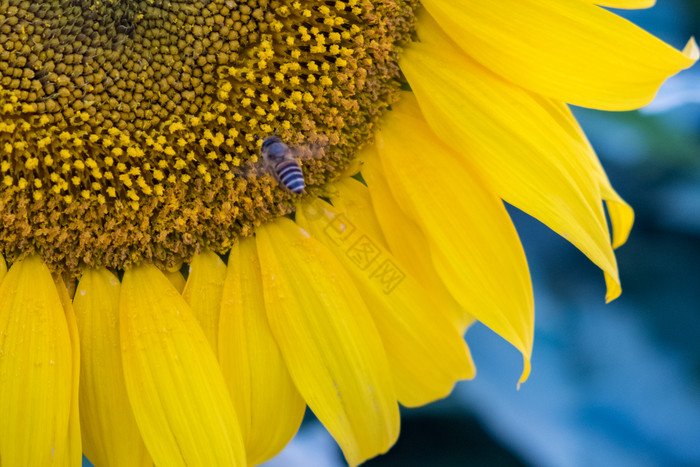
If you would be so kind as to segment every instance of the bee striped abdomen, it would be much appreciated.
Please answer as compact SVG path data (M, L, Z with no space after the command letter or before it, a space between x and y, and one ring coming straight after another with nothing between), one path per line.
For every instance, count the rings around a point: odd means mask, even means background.
M281 185L291 192L296 194L300 194L304 191L305 184L302 170L297 160L294 159L290 160L284 160L279 162L275 167L275 171L278 180Z

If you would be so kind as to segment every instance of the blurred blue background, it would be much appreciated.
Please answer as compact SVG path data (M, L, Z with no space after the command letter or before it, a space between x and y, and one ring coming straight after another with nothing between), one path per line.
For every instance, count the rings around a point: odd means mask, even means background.
M534 282L536 306L536 328L532 375L518 392L515 385L521 370L521 357L514 349L483 326L475 325L466 333L478 370L477 379L459 384L448 399L423 408L403 411L401 438L389 453L365 464L369 467L400 466L700 466L700 65L669 80L651 105L636 112L608 113L574 109L603 163L615 188L636 210L636 222L628 243L617 251L624 294L614 302L605 306L603 274L578 251L536 221L511 209L526 250ZM691 35L700 36L700 0L661 0L652 10L616 11L681 50ZM340 452L320 424L309 418L294 441L266 467L320 466L344 466Z

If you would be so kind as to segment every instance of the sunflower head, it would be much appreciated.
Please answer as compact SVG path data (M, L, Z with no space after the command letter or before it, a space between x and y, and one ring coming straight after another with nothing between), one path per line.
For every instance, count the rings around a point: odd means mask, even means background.
M523 356L522 382L529 373L534 331L534 299L526 257L504 201L533 216L570 241L604 271L610 300L621 292L613 248L625 243L634 212L615 192L567 104L621 110L642 106L666 77L692 64L699 54L693 41L682 54L595 4L638 7L650 0L322 0L18 0L0 3L0 425L0 455L3 465L80 465L82 452L97 465L257 465L275 456L296 433L308 406L334 437L352 467L388 450L399 436L399 404L413 408L449 395L456 381L473 377L476 371L463 335L476 319L511 343ZM322 156L302 161L307 194L300 196L275 184L282 172L259 173L262 158L285 157L301 147L323 147ZM361 164L361 181L346 176ZM177 269L186 262L186 279Z
M305 161L304 170L311 193L341 172L370 136L381 113L395 99L398 86L398 44L407 40L412 30L414 1L267 1L181 1L93 0L85 2L22 2L5 8L5 21L0 29L0 150L3 159L0 168L0 248L11 261L29 252L38 252L52 268L78 273L83 266L105 266L121 269L144 260L172 268L203 247L223 252L239 237L249 236L257 226L294 209L291 195L275 187L270 177L255 177L262 138L275 133L290 145L319 143L329 146L323 158Z

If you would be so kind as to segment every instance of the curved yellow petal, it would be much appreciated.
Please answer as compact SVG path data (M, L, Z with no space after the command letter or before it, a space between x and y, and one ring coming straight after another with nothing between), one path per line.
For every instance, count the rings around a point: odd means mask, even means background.
M293 383L267 322L260 269L255 239L245 238L236 243L230 251L222 301L219 335L219 359L223 374L228 384L241 425L249 465L257 465L273 457L288 443L298 430L304 416L306 405Z
M60 275L53 275L54 281L65 315L69 333L71 340L72 362L72 376L71 380L72 386L71 402L67 442L63 446L59 445L56 450L56 459L64 459L57 464L60 465L78 467L82 465L82 454L81 427L79 411L80 354L79 333L76 318L69 295L69 290Z
M425 20L420 30L423 36L445 42L438 52L423 44L415 44L406 50L401 62L402 69L409 80L424 116L435 133L473 167L477 167L501 198L541 221L576 246L609 276L608 300L620 294L617 265L610 239L602 203L598 176L591 167L590 147L572 119L562 113L563 104L532 94L501 79L456 49L432 21ZM407 93L401 104L412 112L418 114L411 94Z
M327 247L349 272L368 307L384 344L393 378L398 399L403 405L413 407L423 405L448 395L458 380L472 378L475 374L475 369L468 349L458 329L443 315L435 312L431 298L425 292L422 287L382 245L372 233L351 221L347 211L334 208L328 204L317 199L297 207L296 222Z
M559 104L559 109L561 112L564 120L568 121L573 129L577 132L581 141L585 143L586 147L585 153L597 178L602 199L606 201L612 226L613 234L612 244L613 248L617 248L626 242L634 222L634 211L616 192L613 188L599 160L582 129L580 127L568 106L564 104Z
M218 326L221 298L223 285L226 274L226 265L216 253L209 251L205 251L194 256L191 262L189 274L182 295L197 319L208 340L215 354L218 352Z
M620 9L643 9L652 7L656 4L656 0L585 0L583 1L601 6Z
M634 222L635 215L633 210L615 191L610 184L606 177L601 185L602 197L606 202L613 229L613 248L617 248L626 242Z
M362 299L348 275L333 254L288 219L283 218L257 229L256 235L266 309L269 325L296 386L309 406L339 444L349 464L354 466L369 458L386 451L397 439L399 428L399 413L388 364L380 337Z
M87 269L79 280L73 302L80 336L80 348L82 364L80 370L80 415L85 456L95 465L111 467L144 466L153 465L151 461L136 424L127 393L123 374L119 330L119 309L120 283L116 276L105 269Z
M408 270L418 281L428 293L433 303L432 309L444 314L462 334L474 320L455 300L445 286L434 267L428 248L428 241L416 223L403 212L392 195L385 179L375 146L371 145L364 149L360 156L365 166L362 173L367 183L374 210L391 252Z
M531 0L421 0L423 4L444 31L468 54L495 72L520 86L545 96L580 106L609 110L628 110L640 107L650 102L665 79L683 69L690 67L696 59L697 47L680 52L626 20L604 9L583 1ZM443 42L436 43L418 33L420 39L430 45L431 51L443 47Z
M36 255L14 263L0 286L0 457L3 466L46 466L54 463L61 466L65 461L66 444L71 442L69 435L69 421L71 414L71 401L73 394L73 352L70 333L62 303L49 270Z
M120 338L126 388L136 421L148 451L156 465L179 466L191 465L214 466L245 466L245 454L240 430L229 394L210 345L185 301L159 270L152 265L144 264L125 271L120 294Z
M525 367L521 380L525 379L528 374L534 328L534 307L529 272L520 241L502 202L478 177L475 170L469 170L430 130L425 122L408 113L393 110L386 115L383 128L377 134L377 147L389 186L404 212L411 213L427 237L435 268L455 299L476 318L515 346L523 354Z
M626 242L634 222L634 211L614 190L598 158L568 106L562 103L553 103L551 110L553 114L557 114L560 124L569 131L576 134L583 145L582 151L584 156L580 162L587 164L589 169L593 175L600 193L600 197L606 202L612 226L613 235L612 247L617 248ZM616 269L613 273L604 270L605 280L607 289L606 302L610 302L619 296L622 291Z

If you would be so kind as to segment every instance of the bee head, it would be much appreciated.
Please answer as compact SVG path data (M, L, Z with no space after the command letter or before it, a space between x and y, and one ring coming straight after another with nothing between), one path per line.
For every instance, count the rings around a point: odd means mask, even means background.
M280 143L282 142L280 138L275 135L274 135L266 137L263 141L261 149L266 149L271 145L276 143Z

